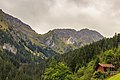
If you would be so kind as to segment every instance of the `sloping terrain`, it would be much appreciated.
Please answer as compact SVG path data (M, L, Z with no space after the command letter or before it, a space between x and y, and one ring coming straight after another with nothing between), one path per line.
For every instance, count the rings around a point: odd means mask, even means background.
M120 73L116 75L115 75L108 79L106 80L120 80Z
M1 47L5 47L4 49L14 53L15 49L16 50L15 54L17 55L18 54L23 56L21 57L26 57L31 58L30 56L26 56L28 55L26 54L36 56L42 59L45 59L50 57L58 53L55 52L55 51L41 43L41 41L37 38L38 34L33 30L32 31L31 27L22 22L18 19L11 16L5 13L1 10L0 11L0 25L1 35L0 33L1 37L0 35L1 39L0 37L1 42L0 42L1 44L0 45ZM11 50L8 49L12 48L11 49ZM12 49L13 47L14 49L14 50Z

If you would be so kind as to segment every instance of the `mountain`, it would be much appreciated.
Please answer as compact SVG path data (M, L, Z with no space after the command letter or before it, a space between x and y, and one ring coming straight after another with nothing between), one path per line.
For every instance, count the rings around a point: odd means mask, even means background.
M51 31L50 31L47 33L42 35L37 33L33 30L32 29L30 26L24 23L18 19L10 15L5 13L1 10L0 11L0 22L1 20L0 25L1 29L5 31L8 31L9 35L11 35L16 42L17 42L21 41L23 45L26 49L27 50L32 52L32 54L41 55L42 58L48 58L58 53L60 53L62 54L71 50L73 50L85 45L102 39L104 37L101 34L96 31L91 30L87 29L83 29L79 31L77 31L73 29L55 29Z
M27 62L28 62L32 61L34 57L38 57L36 59L40 60L39 61L43 60L47 58L49 58L58 53L55 52L55 51L48 47L43 44L42 43L37 37L38 36L40 36L33 30L32 30L30 26L24 23L18 19L12 16L5 13L1 10L0 11L0 27L1 33L0 35L2 35L0 39L1 40L0 45L4 51L5 50L6 50L13 53L18 56L22 58L23 59L28 59Z
M47 33L42 35L37 33L28 25L24 23L20 20L4 12L0 9L0 25L1 35L2 35L0 39L1 40L0 45L4 51L5 50L6 50L13 53L13 54L21 56L21 58L26 60L27 57L29 59L26 61L31 61L34 56L38 56L36 57L41 58L37 60L41 60L49 58L56 54L60 53L62 54L71 50L73 50L83 46L102 39L104 37L101 34L96 31L91 30L87 29L83 29L79 31L77 31L73 29L55 29Z
M93 42L99 41L99 40L103 39L103 36L99 33L96 31L87 29L83 29L79 31L77 31L73 29L56 29L51 31L50 31L47 33L42 35L42 39L40 38L39 38L43 43L44 44L47 46L48 46L56 51L60 53L64 53L69 51L72 50L79 48L85 45L89 44Z

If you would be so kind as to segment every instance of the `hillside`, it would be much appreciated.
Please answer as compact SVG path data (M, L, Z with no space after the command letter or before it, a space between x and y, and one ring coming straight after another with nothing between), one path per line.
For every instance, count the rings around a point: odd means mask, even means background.
M16 54L19 54L22 55L25 59L25 54L27 55L26 51L27 53L28 51L28 55L32 55L37 56L42 59L45 59L50 57L58 53L55 52L55 51L48 47L43 44L42 43L37 37L38 36L39 36L35 31L31 29L32 28L18 19L5 13L1 10L0 11L0 30L2 30L1 33L1 35L4 35L5 33L6 37L2 36L4 37L0 40L5 42L2 42L0 46L4 46L4 44L9 44L13 46L16 48L17 51ZM17 43L19 46L19 48L15 47L15 46ZM10 40L6 41L4 40L7 39L9 36ZM26 57L30 58L31 57L27 56ZM14 42L12 43L9 42ZM24 55L21 54L23 54L24 52ZM25 50L22 50L23 49Z
M22 22L18 19L5 13L1 10L0 11L0 72L0 80L28 80L32 79L35 80L40 79L41 76L43 72L46 65L46 63L44 61L48 58L52 57L53 55L58 54L55 51L41 43L36 37L37 36L39 36L35 31L30 28L31 27ZM36 75L33 75L34 74Z
M120 80L120 73L116 75L115 75L108 79L106 80Z

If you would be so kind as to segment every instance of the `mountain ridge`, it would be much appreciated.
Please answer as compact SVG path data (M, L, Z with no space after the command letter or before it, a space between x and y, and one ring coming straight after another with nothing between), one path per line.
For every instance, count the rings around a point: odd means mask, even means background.
M6 13L1 10L0 11L0 17L1 23L0 25L4 28L6 28L3 30L7 30L11 33L10 34L17 42L22 40L25 44L29 45L29 47L34 46L39 46L40 48L38 52L41 52L43 48L44 49L46 49L50 50L48 49L55 51L56 53L60 53L62 54L69 51L69 50L73 50L85 45L91 43L95 41L97 41L103 38L103 37L99 32L87 29L84 29L77 31L73 29L55 29L51 30L47 33L43 34L39 34L34 31L31 27L20 20L19 19L12 16ZM28 51L30 48L27 47ZM35 52L35 48L34 51L32 52ZM32 47L31 49L33 50ZM48 54L49 50L47 53ZM45 52L44 54L46 54Z
M80 29L82 30L77 31L73 29L56 29L52 30L45 34L41 35L44 39L43 43L44 43L48 46L54 49L57 49L61 54L61 52L63 53L68 51L71 49L74 49L78 48L90 43L97 41L102 39L103 37L100 33L94 30L84 29ZM68 47L67 49L69 48L71 48L68 50L66 50L66 49L67 46ZM56 45L59 43L61 43L60 45ZM64 47L64 46L61 45L65 45L66 47ZM55 40L56 39L58 40ZM59 42L56 42L57 41Z

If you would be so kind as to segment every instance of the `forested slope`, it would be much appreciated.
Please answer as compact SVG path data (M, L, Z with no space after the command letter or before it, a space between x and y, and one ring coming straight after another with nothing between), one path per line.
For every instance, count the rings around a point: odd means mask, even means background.
M87 45L79 49L77 49L73 51L71 51L62 55L61 56L59 60L57 55L56 57L55 55L55 57L51 59L50 64L51 64L50 67L47 68L45 72L44 76L49 77L48 75L51 75L53 80L56 79L58 80L62 78L59 76L63 76L61 75L56 75L61 73L56 73L62 71L59 68L58 66L57 70L55 72L55 73L50 73L54 71L54 68L56 69L56 66L61 65L58 63L61 63L68 67L67 70L68 70L73 73L69 74L68 75L68 76L65 76L65 79L68 78L71 80L95 80L99 79L102 80L110 76L111 74L110 72L104 73L106 74L96 71L96 66L100 63L112 64L116 67L115 69L115 73L113 74L116 74L120 72L120 67L119 69L120 65L120 34L116 34L113 38L105 38L97 42L93 43L89 45ZM51 65L55 65L53 66L55 67L52 66L51 68ZM69 76L70 74L72 76ZM64 72L63 70L62 72ZM63 78L62 80L64 80ZM59 77L56 77L57 76Z

